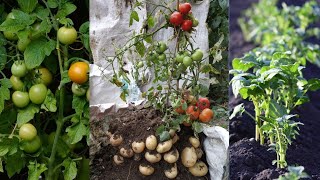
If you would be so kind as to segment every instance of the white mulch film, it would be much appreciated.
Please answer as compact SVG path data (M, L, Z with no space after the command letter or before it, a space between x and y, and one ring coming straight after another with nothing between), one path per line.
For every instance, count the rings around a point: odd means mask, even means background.
M112 44L121 47L131 36L133 32L139 32L143 24L142 19L146 18L148 12L152 11L152 6L148 2L156 4L163 2L159 0L148 0L144 7L140 9L136 9L139 15L140 21L135 23L129 28L129 22L131 7L126 5L125 0L90 0L90 43L95 64L90 66L90 85L91 93L90 106L99 107L101 112L108 111L116 111L120 108L127 108L128 104L121 100L119 96L122 90L109 82L112 75L112 71L111 67L107 67L106 57L111 57L115 55L115 50ZM228 138L228 132L223 130L218 127L210 127L204 131L208 137L203 145L207 155L207 160L210 166L210 175L212 180L221 180L227 158ZM194 43L194 47L198 47L204 51L209 50L208 34L208 30L206 26L206 21L209 8L209 0L204 0L192 5L192 11L194 15L199 21L199 26L195 28L197 30L193 35ZM155 35L155 40L165 41L171 37L173 33L173 28L163 29ZM146 89L152 86L152 72L147 72L150 78L149 84L140 88ZM135 104L142 104L144 100L141 96ZM126 69L130 69L132 65L129 60ZM160 22L164 21L163 17L157 16L157 12L155 16L159 18ZM176 1L165 1L175 6ZM169 43L170 48L174 48L174 41ZM133 59L128 54L128 60ZM208 77L205 73L203 76Z

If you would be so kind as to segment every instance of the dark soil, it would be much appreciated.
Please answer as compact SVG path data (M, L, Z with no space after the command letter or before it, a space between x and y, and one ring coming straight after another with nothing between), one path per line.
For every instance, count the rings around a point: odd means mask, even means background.
M276 156L274 152L267 151L268 147L260 146L258 142L248 140L254 137L254 121L247 116L244 115L240 118L235 118L230 121L230 150L230 180L244 180L255 179L253 180L272 179L277 178L279 174L283 174L285 170L276 169L276 167L272 165L272 160L274 160ZM319 154L320 150L319 138L320 126L320 121L316 118L320 116L320 91L307 93L310 99L310 103L305 104L297 108L294 113L299 114L299 121L305 124L300 127L300 134L287 151L287 161L289 165L300 165L305 167L307 173L314 179L320 179L320 158ZM236 57L241 57L242 55L255 47L252 43L245 42L242 35L240 28L237 23L237 20L240 16L242 11L250 6L253 2L257 2L257 0L247 0L243 1L231 0L230 3L230 52L229 65L231 64L231 60ZM236 104L244 103L247 110L253 114L253 105L249 102L232 96L232 92L229 87L229 106L231 110ZM304 72L304 77L308 79L313 78L320 78L320 68L312 64L308 63ZM282 2L285 2L289 5L302 5L306 0L279 0L279 7ZM319 40L310 39L311 42L320 44ZM319 27L320 22L315 25Z
M91 125L91 132L98 141L93 141L96 143L100 143L100 148L93 150L91 154L91 179L94 180L106 179L111 180L136 180L145 179L152 180L167 179L164 174L164 171L170 168L170 165L163 160L152 165L155 169L155 173L148 177L141 175L138 168L140 164L150 164L142 157L140 161L136 161L132 158L126 159L124 163L118 166L113 164L113 156L117 154L119 150L111 146L108 142L106 128L101 125L103 120L104 119L93 118ZM121 135L124 139L124 144L130 144L135 140L145 140L147 136L154 134L158 126L162 124L161 114L153 109L139 109L134 110L127 110L108 116L107 115L108 123L108 128L110 132L116 135ZM190 146L188 139L193 133L191 129L187 128L183 128L178 134L180 139L174 146L180 153L184 147ZM195 177L188 172L188 169L183 166L180 159L178 160L177 165L179 173L176 179L181 180L194 180L209 179L209 174L205 177ZM206 162L204 154L202 157L202 161ZM91 144L92 148L94 148L95 144ZM103 129L105 129L103 133Z

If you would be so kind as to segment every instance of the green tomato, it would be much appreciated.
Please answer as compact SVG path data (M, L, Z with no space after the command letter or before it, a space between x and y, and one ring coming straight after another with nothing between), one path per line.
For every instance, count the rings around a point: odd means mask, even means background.
M41 26L40 23L36 23L32 25L32 30L31 39L33 40L38 38L42 36L43 34L44 33L40 31Z
M187 67L191 65L192 63L193 62L191 57L187 56L185 56L183 60L183 64Z
M16 76L17 77L24 77L27 73L27 68L24 61L22 60L18 61L15 61L11 67L11 71L12 75Z
M76 41L77 37L77 32L74 27L62 27L60 28L59 29L57 35L59 41L64 44L68 45L72 44Z
M157 46L156 51L157 53L161 54L167 50L167 46L166 43L162 42L159 42Z
M53 145L55 137L56 132L54 131L50 133L48 137L48 143L49 145Z
M50 84L51 84L52 80L53 79L52 74L47 68L41 67L42 68L35 69L35 74L36 72L35 78L36 76L35 82L38 84L43 84L47 86Z
M72 83L72 88L71 88L74 95L78 96L82 96L85 95L87 90L80 85L76 83Z
M32 154L36 152L40 149L42 142L41 144L41 140L39 136L36 136L33 140L29 141L24 141L26 140L21 141L20 147L23 151L27 153Z
M160 54L158 57L159 60L162 61L166 60L166 55L164 54Z
M182 53L180 51L176 56L176 60L177 62L182 63L183 62L183 58L186 56Z
M35 84L37 85L33 85L29 90L29 95L31 102L33 102L35 104L42 104L44 101L47 95L47 87L43 84Z
M144 65L142 61L140 61L137 65L138 68L142 68Z
M197 27L199 25L199 21L195 18L193 18L192 21L192 25L193 27Z
M12 89L16 91L22 91L24 87L24 83L22 82L20 78L13 75L10 77L10 81L12 85Z
M27 46L30 44L31 40L28 38L23 40L19 39L18 42L17 46L19 50L19 51L24 52Z
M27 92L15 91L12 95L12 99L13 103L16 107L23 108L27 106L28 105L30 101L29 96Z
M19 137L24 140L29 141L34 139L37 135L37 130L32 124L28 123L24 124L20 127L19 132Z
M153 62L156 61L159 55L155 52L149 52L147 58L148 60Z
M203 57L203 51L199 49L195 51L191 56L191 58L195 61L201 61Z
M3 32L4 36L7 40L14 41L18 40L18 36L17 36L16 32L10 31L5 31Z
M90 101L90 89L88 89L86 93L86 97L87 101Z

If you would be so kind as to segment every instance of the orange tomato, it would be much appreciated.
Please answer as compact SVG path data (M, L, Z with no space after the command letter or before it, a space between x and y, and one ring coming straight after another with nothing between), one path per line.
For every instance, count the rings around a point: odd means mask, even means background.
M188 114L191 120L195 120L198 119L199 115L200 115L200 111L198 107L196 106L191 105L191 106L188 107L186 111L186 114Z
M214 114L212 110L208 108L206 108L200 113L199 118L200 121L205 123L210 122L211 119L213 118Z
M68 71L68 75L71 81L74 82L78 84L83 84L88 81L88 77L89 78L87 73L89 72L89 65L87 63L83 62L76 62L71 65Z

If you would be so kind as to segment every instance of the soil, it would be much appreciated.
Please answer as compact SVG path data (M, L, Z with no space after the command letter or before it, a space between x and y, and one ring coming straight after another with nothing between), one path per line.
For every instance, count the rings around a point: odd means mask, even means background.
M107 129L113 134L122 136L124 140L124 144L129 144L136 140L145 140L149 135L154 134L158 126L162 124L161 113L153 109L132 109L130 110L124 110L117 113L107 116L107 127L103 126L103 120L106 120L101 115L93 116L94 117L91 121L91 132L95 140L90 146L91 169L91 179L94 180L106 179L111 180L124 180L128 179L133 180L138 180L145 179L152 180L167 179L164 174L165 170L170 169L171 166L163 160L158 163L152 164L156 171L150 176L142 176L138 168L140 164L150 164L142 156L140 161L136 161L132 158L126 159L124 163L120 165L114 165L113 158L114 155L118 154L119 150L113 147L109 144L109 139L107 133ZM180 139L174 146L180 153L184 147L191 146L188 141L188 138L193 135L193 131L189 128L183 127L181 131L177 133ZM179 173L176 179L179 180L196 180L209 179L209 173L204 177L195 177L187 171L189 170L183 166L179 158L177 165ZM204 153L201 160L206 162ZM202 134L199 139L205 139ZM93 147L94 151L91 151Z
M276 157L275 152L268 151L268 147L260 145L252 139L254 136L254 121L245 115L240 118L235 118L230 121L230 150L230 180L250 180L275 179L281 174L285 174L285 170L277 169L272 165L272 161ZM287 161L289 165L300 165L305 167L306 172L310 175L312 179L320 179L320 158L319 154L320 150L319 138L320 126L320 122L317 118L320 114L320 91L310 92L308 94L310 102L297 108L294 113L299 114L299 121L305 124L300 127L299 135L289 148L287 152ZM240 17L242 11L249 7L253 2L257 2L257 0L249 0L243 1L231 0L230 3L230 52L229 67L233 58L242 56L242 55L255 47L255 45L249 42L245 42L241 32L241 30L237 23L237 18ZM229 87L229 106L231 110L236 104L244 103L247 110L254 115L253 106L250 102L237 98L233 97L231 89ZM313 64L307 63L307 65L303 72L305 78L320 78L320 68ZM289 5L302 5L306 0L279 0L279 7L282 2L285 2ZM319 44L319 40L311 39L307 41ZM320 22L314 25L320 27Z

